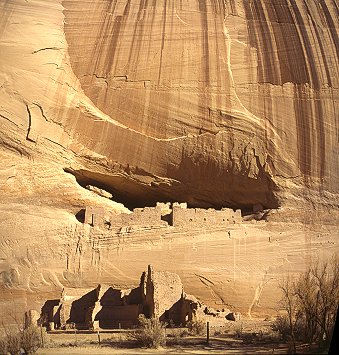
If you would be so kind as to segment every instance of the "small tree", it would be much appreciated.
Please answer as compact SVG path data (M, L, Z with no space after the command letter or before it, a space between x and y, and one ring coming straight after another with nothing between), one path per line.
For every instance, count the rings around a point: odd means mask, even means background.
M297 352L296 351L296 343L298 331L297 330L297 325L299 322L301 316L298 307L298 303L297 298L294 291L294 284L291 279L287 279L280 287L282 291L283 295L281 302L281 306L286 312L286 314L277 318L273 325L273 329L279 332L283 340L287 341L291 344L293 353Z
M328 346L331 340L334 328L338 306L339 292L339 276L338 272L339 262L338 257L335 256L332 260L321 265L317 264L311 267L305 272L295 281L288 279L280 286L283 294L282 303L282 307L287 313L283 316L279 316L273 325L273 329L278 331L284 340L289 340L293 345L294 354L296 341L302 341L310 344L315 342L320 346Z
M334 329L339 299L339 261L338 257L334 257L330 262L327 262L320 266L318 263L312 267L303 275L298 280L295 287L295 292L298 298L300 310L304 315L306 322L307 331L310 335L308 341L311 342L315 341L319 344L329 345Z

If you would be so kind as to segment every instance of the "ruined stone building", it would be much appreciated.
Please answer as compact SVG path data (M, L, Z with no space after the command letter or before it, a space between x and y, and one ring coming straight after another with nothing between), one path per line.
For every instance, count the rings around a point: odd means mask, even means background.
M241 222L241 211L239 210L233 211L232 209L224 208L219 211L211 208L210 209L192 208L187 208L187 205L182 203L174 203L172 213L172 221L171 225L175 227L197 227L210 226L208 227L217 226L226 226L233 223Z
M173 203L172 208L170 203L157 203L156 207L135 208L132 213L110 214L105 214L104 208L90 207L86 207L84 222L94 227L111 229L117 231L123 227L159 228L169 227L168 226L180 228L189 228L191 229L204 227L211 228L216 228L242 222L241 211L224 208L220 210L196 208L187 208L187 203Z
M133 289L124 290L105 285L99 285L93 289L81 289L67 288L63 289L60 299L46 301L41 310L40 322L50 329L65 329L71 327L83 329L99 328L103 329L128 328L138 324L138 315L143 314L147 317L156 317L164 321L171 321L177 325L183 325L195 318L198 307L203 307L194 297L185 294L182 283L178 275L168 272L157 272L149 265L147 270L142 274L139 286Z

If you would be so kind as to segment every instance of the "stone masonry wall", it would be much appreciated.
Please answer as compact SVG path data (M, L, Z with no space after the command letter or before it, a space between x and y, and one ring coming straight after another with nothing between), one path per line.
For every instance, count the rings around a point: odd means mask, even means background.
M134 212L129 214L125 213L112 215L110 219L111 227L132 226L168 226L167 222L166 222L161 219L162 215L163 207L162 205L158 205L155 207L136 208L132 211Z
M242 222L241 211L239 210L233 211L232 209L224 208L220 210L195 208L187 208L187 203L174 203L171 210L170 204L158 203L156 207L135 208L132 213L112 214L109 219L110 229L115 229L123 227L166 227L169 225L176 227L189 228L212 227L226 226L230 224ZM91 207L86 207L85 219L85 223L89 224L96 227L104 227L104 213L103 209ZM166 216L165 220L161 219Z
M168 272L158 272L153 270L153 266L149 265L141 286L143 291L143 302L149 312L148 316L160 318L164 313L172 308L174 304L181 300L183 293L183 286L180 277L176 274Z
M199 227L216 227L224 225L226 226L232 223L242 222L240 209L235 212L231 209L224 208L220 211L214 209L186 208L184 204L174 204L172 213L173 215L173 227L187 227L191 226L192 228Z
M104 209L100 207L87 206L85 210L85 216L84 223L94 226L97 226L102 227L104 224Z

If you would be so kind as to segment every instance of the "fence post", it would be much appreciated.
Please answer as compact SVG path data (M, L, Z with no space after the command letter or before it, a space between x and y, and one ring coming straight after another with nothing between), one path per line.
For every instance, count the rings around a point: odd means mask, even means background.
M99 346L101 346L101 340L100 336L100 332L98 329L97 333Z
M76 328L74 329L75 333L75 345L77 346L78 345L77 338L77 329Z
M43 334L42 325L40 325L40 329L41 343L43 349L44 347L44 341Z
M208 345L209 342L209 322L207 322L207 328L206 341Z

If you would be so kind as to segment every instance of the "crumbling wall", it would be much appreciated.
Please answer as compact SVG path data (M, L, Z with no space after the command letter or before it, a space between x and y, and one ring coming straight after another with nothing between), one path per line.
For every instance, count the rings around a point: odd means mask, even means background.
M142 305L113 305L111 306L107 305L101 309L99 313L96 316L95 320L99 322L99 327L103 329L122 328L126 328L131 327L138 324L138 317L141 312L142 314Z
M241 222L241 210L234 211L231 209L225 208L218 210L212 209L188 208L183 204L173 204L172 218L174 227L191 227L195 228L204 227L213 227L226 226L233 223Z
M126 328L131 327L138 324L138 317L143 308L142 305L140 287L124 290L111 287L101 287L105 291L100 293L99 299L96 303L95 312L93 312L93 322L94 328L108 329L121 327Z
M98 227L100 228L104 227L104 210L102 207L98 207L88 206L85 209L85 216L84 223L88 224L94 227Z
M73 323L78 328L87 328L91 327L93 319L92 315L97 301L99 296L101 286L99 284L98 287L94 289L90 289L87 293L83 294L84 290L82 289L63 289L60 304L61 302L60 311L60 319L61 327L67 327L68 325Z
M165 312L170 310L174 304L181 300L183 293L183 286L179 276L176 274L168 272L155 272L150 264L144 277L143 284L141 287L143 291L143 302L145 309L147 312L146 316L160 318L164 316Z
M67 328L72 322L77 329L99 328L108 329L121 327L128 328L138 324L138 317L142 312L147 317L155 317L163 321L172 322L177 325L185 325L190 321L201 318L212 317L226 318L221 312L210 310L193 296L184 293L182 282L177 274L166 272L157 272L153 270L152 266L148 264L148 269L142 274L139 287L131 289L117 289L103 284L94 289L63 289L60 299L46 301L42 309L40 321L44 319L44 325L52 329L51 323L57 324L57 328Z
M41 310L40 319L40 324L45 327L49 328L51 331L52 329L60 327L60 312L61 306L60 299L56 299L52 300L47 300L43 306Z
M173 208L170 207L170 203L157 203L156 207L135 208L132 213L111 214L108 221L105 220L104 211L102 208L92 207L86 207L85 214L85 223L89 224L94 227L107 227L117 234L123 228L153 228L166 227L169 225L176 227L186 227L191 228L210 227L210 228L222 226L226 226L233 223L238 223L242 221L241 212L240 210L233 211L232 209L224 208L220 210L195 208L187 208L187 203L173 203Z
M124 213L111 215L110 219L110 223L112 228L124 226L142 226L146 227L153 226L161 226L165 227L169 225L167 222L162 220L162 216L164 215L165 204L157 204L157 206L153 207L137 208L132 211L134 212L130 214Z

